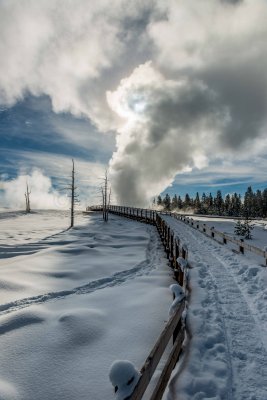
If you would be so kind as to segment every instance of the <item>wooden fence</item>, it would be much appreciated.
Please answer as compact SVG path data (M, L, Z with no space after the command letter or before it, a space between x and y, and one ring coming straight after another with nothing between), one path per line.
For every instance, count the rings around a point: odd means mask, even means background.
M141 377L131 396L126 400L141 400L152 378L158 364L171 338L173 338L173 345L164 367L151 396L149 400L160 400L167 386L171 373L177 362L182 349L182 345L185 337L185 329L182 320L182 316L185 306L185 298L180 304L173 316L171 316L165 327L145 361L141 369ZM178 262L182 259L187 261L188 257L188 250L175 235L165 220L154 210L111 205L108 212L121 216L156 226L165 250L170 265L174 272L174 277L181 286L186 290L187 280L187 272L183 265ZM102 206L91 207L91 211L102 211Z
M180 214L170 212L165 214L170 215L176 219L182 221L187 225L201 232L215 240L221 244L233 243L233 244L237 245L240 253L243 254L245 253L245 250L253 253L259 256L264 258L265 262L265 266L267 266L267 252L255 246L251 245L247 243L242 239L237 239L230 236L217 230L213 227L208 226L204 223L200 223L199 221Z
M250 244L246 242L242 239L237 239L217 230L213 227L207 225L191 218L183 214L172 212L159 212L152 210L139 209L128 207L119 207L122 211L121 215L125 212L130 215L136 215L139 219L144 220L152 214L156 219L155 215L169 215L195 229L203 233L207 236L214 239L221 244L233 243L237 246L240 253L243 254L247 251L251 252L265 259L265 266L267 266L267 251L259 248ZM96 206L92 208L95 210L101 208L101 206ZM110 206L113 207L118 207L116 206Z

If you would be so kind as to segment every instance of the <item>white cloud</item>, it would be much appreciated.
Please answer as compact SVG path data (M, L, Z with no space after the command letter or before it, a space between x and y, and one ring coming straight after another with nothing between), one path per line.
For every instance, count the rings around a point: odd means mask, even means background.
M112 127L113 117L105 102L105 91L107 87L113 87L117 80L117 70L128 69L127 60L132 46L135 42L136 61L138 64L138 32L144 28L141 18L151 11L157 12L157 7L152 7L156 3L152 0L145 2L129 2L125 0L116 0L112 2L105 0L90 1L84 0L40 0L36 1L28 0L10 0L0 2L0 32L1 36L0 47L0 103L11 105L24 96L26 91L36 95L45 94L51 97L54 112L70 112L75 115L84 115L90 118L103 130L108 130Z
M0 3L0 103L9 105L14 103L28 91L35 95L44 94L50 96L55 112L66 111L76 115L86 115L100 131L117 130L117 148L110 162L112 181L118 200L130 204L142 204L171 184L176 174L191 170L193 175L216 158L246 158L248 149L256 156L261 152L266 128L267 56L266 52L267 30L266 20L267 10L267 0L226 1L216 0L154 0L130 2L123 0L107 1L67 0L5 0ZM49 177L57 167L61 176L66 174L67 159L47 157L44 153L38 160L28 154L24 160L31 164L31 160L49 171ZM61 132L68 142L76 138L67 127L61 127ZM104 166L79 163L84 171L89 167L97 174ZM77 141L90 147L90 143L82 132L78 132Z

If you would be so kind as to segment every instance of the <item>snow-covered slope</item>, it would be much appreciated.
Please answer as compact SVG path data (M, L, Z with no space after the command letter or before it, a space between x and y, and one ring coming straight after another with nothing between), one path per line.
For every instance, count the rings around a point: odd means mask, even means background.
M203 224L204 223L209 226L213 227L217 230L230 236L235 237L238 239L241 237L236 236L234 232L236 223L236 221L230 218L226 218L206 217L192 216L192 218L199 221ZM244 240L249 244L255 246L261 249L265 249L267 246L267 220L252 220L251 223L254 227L252 233L252 239L248 240Z
M166 265L166 259L155 228L150 226L121 218L112 216L107 224L103 223L101 214L96 214L85 218L86 224L80 225L74 229L34 243L17 245L21 256L9 257L16 250L16 245L11 246L0 261L0 350L1 354L0 371L0 400L100 400L113 398L112 386L109 380L109 368L115 359L127 359L140 368L164 326L172 299L168 286L172 283L171 272Z
M34 211L28 214L23 211L9 211L1 209L0 214L0 246L7 245L13 245L29 243L45 238L68 228L70 224L70 220L69 211L42 210ZM82 212L76 212L75 217L77 224L82 224L84 221Z
M190 274L191 296L188 317L188 327L191 340L188 354L173 375L167 399L173 399L177 397L184 400L224 399L239 400L267 400L267 269L253 262L245 256L237 255L197 231L174 219L166 216L167 221L189 249L189 260L192 267Z

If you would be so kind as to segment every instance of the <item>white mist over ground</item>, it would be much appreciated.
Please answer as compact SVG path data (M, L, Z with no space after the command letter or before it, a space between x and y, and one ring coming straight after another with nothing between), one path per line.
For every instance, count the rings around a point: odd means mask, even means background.
M52 186L52 182L50 178L44 175L42 171L35 169L30 174L24 175L19 175L18 177L11 180L1 182L2 189L4 190L3 199L2 197L3 204L13 209L25 209L25 199L26 185L28 184L30 195L30 203L32 209L66 209L69 207L70 201L67 194L60 193Z

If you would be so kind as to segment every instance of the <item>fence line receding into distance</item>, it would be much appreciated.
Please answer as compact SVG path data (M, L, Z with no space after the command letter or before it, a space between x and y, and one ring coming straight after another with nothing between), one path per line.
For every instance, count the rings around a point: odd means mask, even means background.
M151 396L149 400L160 400L162 397L167 385L173 369L177 362L182 349L182 345L185 337L185 327L182 321L182 314L185 308L186 299L183 299L175 312L169 319L167 323L150 353L146 359L141 369L141 376L131 396L127 397L127 400L141 400L152 378L158 364L170 341L171 337L173 338L173 345L164 367ZM187 279L187 266L188 252L187 248L174 233L168 224L157 211L146 209L109 205L109 212L121 216L149 224L154 225L157 229L164 247L170 266L173 270L174 274L174 278L184 290L186 293ZM89 207L93 211L103 211L101 206Z

